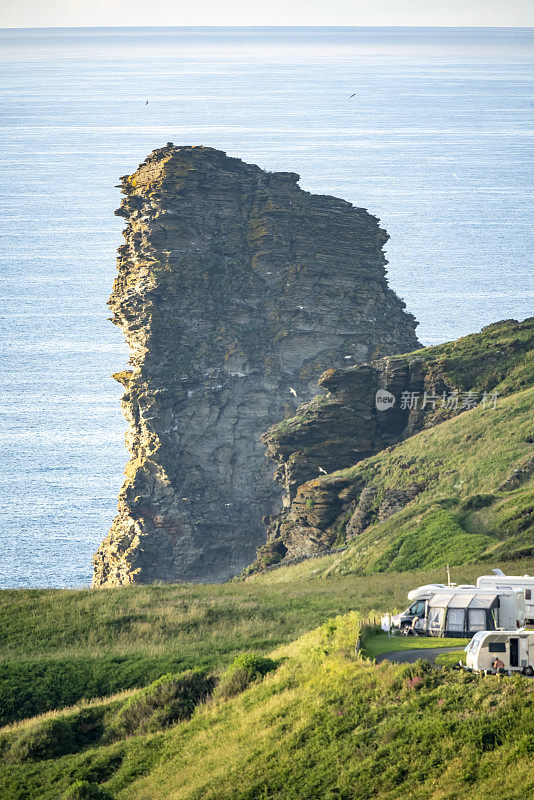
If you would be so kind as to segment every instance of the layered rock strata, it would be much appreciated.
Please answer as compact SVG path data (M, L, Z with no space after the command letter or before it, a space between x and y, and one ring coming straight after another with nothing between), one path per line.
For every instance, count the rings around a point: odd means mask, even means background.
M292 415L299 404L315 395L318 377L328 367L336 368L416 347L415 321L387 285L383 247L388 237L374 216L340 199L309 194L298 187L299 175L287 172L269 173L211 148L168 146L153 152L133 175L122 177L123 200L117 214L126 218L125 243L119 248L118 273L109 303L115 323L122 328L131 351L130 368L113 376L124 385L123 410L129 424L126 442L131 456L119 500L118 516L94 557L94 586L186 580L215 581L227 579L248 564L265 538L263 519L280 509L281 490L273 481L259 435L277 420Z

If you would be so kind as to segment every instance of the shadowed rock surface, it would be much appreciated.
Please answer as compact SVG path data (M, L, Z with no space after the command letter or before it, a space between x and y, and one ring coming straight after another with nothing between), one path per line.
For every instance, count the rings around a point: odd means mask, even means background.
M321 372L416 348L415 320L404 311L404 303L388 288L382 247L388 238L375 217L343 200L301 191L295 173L269 173L211 148L168 146L154 151L133 175L122 178L124 198L117 213L126 219L125 242L119 249L118 274L109 303L115 323L122 328L131 351L130 368L113 376L124 385L123 410L129 424L126 442L131 455L119 500L118 516L94 557L94 586L186 580L224 580L251 562L265 537L262 518L280 509L281 490L273 482L259 434L314 396Z

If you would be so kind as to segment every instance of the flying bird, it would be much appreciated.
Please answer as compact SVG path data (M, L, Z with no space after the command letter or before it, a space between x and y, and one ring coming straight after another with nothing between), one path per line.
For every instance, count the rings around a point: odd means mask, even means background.
M296 398L298 397L297 393L294 388L290 387L289 386L289 390L294 397Z
M356 96L357 93L352 93L354 94L350 95L349 99L351 99Z
M324 474L328 474L326 470L324 468L320 467L319 466L319 471Z
M145 105L149 103L149 102L148 98L145 103Z

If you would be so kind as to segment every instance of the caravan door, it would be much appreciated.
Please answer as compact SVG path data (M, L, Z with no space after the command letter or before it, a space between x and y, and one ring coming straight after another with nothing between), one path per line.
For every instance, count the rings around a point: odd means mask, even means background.
M510 667L515 668L519 667L519 640L516 636L510 639Z

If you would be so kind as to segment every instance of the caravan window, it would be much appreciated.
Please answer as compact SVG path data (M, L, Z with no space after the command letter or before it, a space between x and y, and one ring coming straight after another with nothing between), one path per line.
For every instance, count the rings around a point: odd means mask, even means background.
M532 598L532 596L531 589L526 589L525 592L525 599L527 600L531 600Z
M439 632L442 627L445 613L445 609L441 608L431 608L429 614L429 621L428 623L430 631L435 632Z
M485 634L481 632L479 632L474 635L469 644L467 649L471 651L475 655L481 644Z
M486 626L486 614L484 610L474 609L470 609L468 613L469 625L469 631L478 631L485 630Z
M458 632L463 632L464 628L464 622L465 614L464 609L449 608L447 618L447 629L451 631Z
M503 642L490 642L488 648L490 653L501 653L506 652L506 644Z

